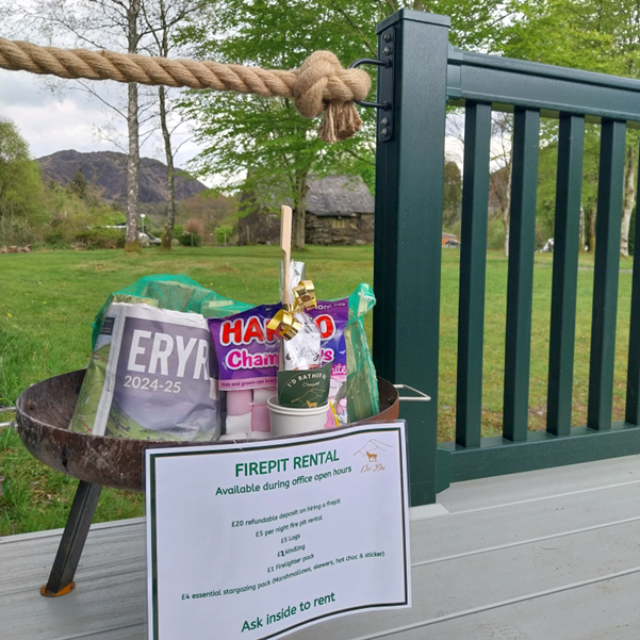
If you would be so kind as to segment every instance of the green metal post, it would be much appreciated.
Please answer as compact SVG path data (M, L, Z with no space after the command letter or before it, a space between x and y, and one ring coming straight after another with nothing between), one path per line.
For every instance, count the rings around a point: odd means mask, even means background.
M389 116L383 111L378 113L378 134L376 178L374 285L378 302L374 311L374 359L379 375L396 383L404 383L426 392L433 398L430 403L405 403L400 416L407 420L408 435L411 505L434 503L436 492L436 470L441 249L447 62L449 18L416 11L402 10L378 25L379 50L393 50L394 75L392 136L384 136L382 119ZM389 90L382 73L378 87L379 97Z
M624 170L625 137L626 127L623 121L605 120L602 124L596 228L596 246L594 278L588 416L587 427L599 430L611 429L613 383L619 268L619 259Z
M456 426L456 444L466 447L479 447L481 440L482 378L488 212L491 130L491 104L468 102L465 110L464 161L462 204L458 345Z
M631 312L628 354L627 389L626 398L625 421L630 424L640 425L640 333L638 329L640 325L640 226L638 223L637 214L639 201L638 194L640 194L640 171L638 171L638 184L636 192L636 220L634 242L634 261L632 285Z
M568 436L571 432L571 423L576 307L581 195L584 137L584 117L564 114L560 120L554 240L553 275L549 353L547 432L557 436Z
M539 126L540 116L537 110L516 108L514 120L512 182L510 220L509 257L504 394L504 418L503 437L514 442L526 441L528 432L528 412L533 282L533 263L537 190Z

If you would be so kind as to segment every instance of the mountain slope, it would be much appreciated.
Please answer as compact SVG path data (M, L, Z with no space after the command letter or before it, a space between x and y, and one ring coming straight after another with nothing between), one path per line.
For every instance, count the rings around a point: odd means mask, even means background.
M126 201L127 187L127 156L122 153L107 151L83 153L72 150L64 150L38 159L44 177L55 180L64 186L71 180L80 167L88 183L95 185L103 199L121 202ZM143 203L159 203L169 200L166 184L166 166L157 160L146 158L140 158L139 201ZM186 199L207 188L202 183L189 177L185 172L180 171L175 180L177 201Z

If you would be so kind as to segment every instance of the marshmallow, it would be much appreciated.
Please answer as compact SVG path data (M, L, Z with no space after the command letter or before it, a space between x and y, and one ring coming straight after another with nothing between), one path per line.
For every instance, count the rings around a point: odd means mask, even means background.
M234 434L247 433L251 431L252 412L241 415L227 415L226 422L226 434Z
M269 432L252 431L248 436L249 441L250 440L263 440L268 439L271 437L271 433Z
M234 390L232 391L228 391L226 395L227 405L227 413L231 416L238 416L249 413L251 409L252 394L251 390Z
M266 405L268 398L277 394L276 390L273 386L272 388L266 388L254 389L253 394L253 404L262 404Z
M222 441L244 441L249 439L250 433L239 433L235 434L230 434L222 435L219 440Z
M251 409L251 428L253 432L270 433L270 418L268 406L265 404L257 404L253 403Z

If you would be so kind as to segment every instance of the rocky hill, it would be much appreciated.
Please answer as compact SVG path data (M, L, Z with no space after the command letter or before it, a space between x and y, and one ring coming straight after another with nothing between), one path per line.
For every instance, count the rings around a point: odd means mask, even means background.
M80 167L88 183L93 184L102 199L125 203L127 190L127 156L122 153L108 151L81 153L74 150L65 150L38 159L44 178L50 178L66 186ZM169 200L166 185L166 166L157 160L141 157L139 180L139 202L144 203L159 203ZM201 182L189 177L185 171L176 176L176 199L181 200L186 199L207 188Z

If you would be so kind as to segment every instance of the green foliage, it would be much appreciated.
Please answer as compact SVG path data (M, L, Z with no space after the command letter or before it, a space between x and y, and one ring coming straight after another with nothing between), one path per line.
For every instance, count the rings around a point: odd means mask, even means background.
M70 195L74 195L82 200L86 200L88 196L88 185L84 173L79 166L76 172L69 183L65 186L67 191Z
M125 234L123 229L93 228L88 228L74 233L73 237L76 243L81 244L84 248L91 249L107 249L124 248L125 244Z
M621 70L617 63L613 63L610 53L616 39L610 29L613 25L604 17L622 3L608 0L540 0L520 2L516 1L511 3L518 16L504 31L504 53L510 57L545 63L608 73L620 74ZM625 0L621 0L623 4L630 4Z
M489 249L496 250L502 249L504 247L505 239L505 227L503 221L499 219L492 219L488 223L487 245ZM462 240L464 243L464 238Z
M471 49L492 49L500 39L503 21L508 12L498 0L479 3L468 0L442 0L425 4L414 2L372 2L368 0L293 0L289 2L230 0L209 0L210 11L203 17L196 18L181 34L182 41L194 47L199 56L222 62L282 69L298 68L314 50L329 50L337 54L344 66L357 58L375 56L377 48L376 24L400 8L424 9L452 17L452 43ZM315 131L317 124L298 115L290 99L265 99L253 96L199 91L190 94L182 103L186 117L197 123L196 137L205 148L196 161L198 173L223 175L230 190L242 187L256 195L261 205L277 211L282 200L289 200L296 210L304 202L307 176L343 173L360 174L373 192L374 184L375 112L362 108L363 131L349 140L329 146L319 140ZM370 68L372 79L375 86L375 69Z
M183 104L186 116L199 124L195 134L206 150L196 159L199 174L216 174L224 176L229 192L239 188L259 194L261 203L278 211L281 203L288 199L296 210L303 208L307 178L312 174L344 173L365 174L371 183L373 167L374 113L364 109L361 114L365 122L363 132L352 139L330 146L321 141L316 134L317 122L298 115L291 99L266 99L255 96L200 91L190 94ZM183 34L183 38L194 44L199 55L219 61L281 69L296 69L314 50L330 50L336 53L345 66L354 59L373 54L376 48L375 21L383 15L368 3L354 3L294 0L288 3L259 1L251 4L238 0L219 2L212 0L208 20L194 23Z
M202 220L198 218L190 218L184 225L184 231L178 238L182 246L198 247L202 246L204 233L204 224Z
M196 231L187 232L182 233L179 237L179 241L182 246L193 247L201 247L202 243L202 239L200 234Z
M503 53L511 57L621 76L640 78L640 5L634 0L537 0L511 3L516 18L504 30ZM599 125L586 124L582 203L585 215L585 242L593 251L595 238L593 230L596 210L599 159ZM625 200L631 203L635 198L635 187L629 188L628 184L635 183L635 177L628 183L626 176L636 171L638 136L636 131L627 133L627 152L625 164ZM542 211L543 221L540 227L549 236L554 214L544 205ZM557 127L543 129L543 144L557 145ZM551 188L551 180L542 174L540 196L550 202L552 197L544 191ZM547 160L543 149L541 156L541 166L548 174ZM622 236L628 231L623 227Z
M209 236L215 232L215 228L223 224L226 219L235 217L238 209L238 204L234 197L226 197L212 190L209 190L195 195L187 199L177 203L178 211L178 220L185 221L194 220L198 220L201 225L201 234Z
M55 181L42 182L38 163L30 160L27 146L12 123L0 118L0 245L47 245L57 247L67 247L78 244L88 248L121 247L120 231L96 228L122 223L126 219L122 212L101 201L92 191L80 168L65 189Z
M215 229L215 235L216 243L221 245L225 245L228 243L231 236L233 232L233 226L220 226Z
M31 241L26 231L32 225L43 221L47 217L43 200L43 187L38 163L30 159L27 145L12 122L0 119L0 244L24 244Z
M558 128L557 121L553 120L543 119L541 123L541 137L542 143L539 155L537 205L537 212L536 221L537 231L541 237L547 239L554 236L555 207L556 197L556 181L558 150Z

